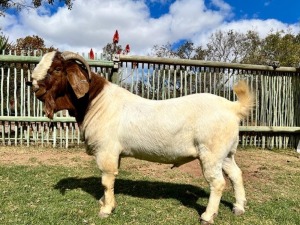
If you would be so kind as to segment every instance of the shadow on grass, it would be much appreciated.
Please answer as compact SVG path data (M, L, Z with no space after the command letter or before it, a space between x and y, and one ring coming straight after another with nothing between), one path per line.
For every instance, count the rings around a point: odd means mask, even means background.
M186 206L194 209L200 214L205 211L206 206L200 205L196 203L199 198L208 198L210 194L200 188L196 186L185 184L179 184L164 182L141 181L122 179L116 179L115 186L115 194L122 194L131 196L135 197L153 199L167 199L169 198L176 199ZM61 180L53 187L58 190L64 195L67 190L80 189L88 193L98 200L102 197L103 193L103 189L101 183L101 179L97 177L79 178L73 177L69 177ZM222 200L220 204L223 204L227 207L232 208L233 204Z

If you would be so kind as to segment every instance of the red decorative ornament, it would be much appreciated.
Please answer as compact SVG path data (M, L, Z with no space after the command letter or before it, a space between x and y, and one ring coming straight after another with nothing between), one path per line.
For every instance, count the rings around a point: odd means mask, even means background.
M130 47L128 43L125 48L125 51L127 55L130 51Z
M89 59L94 60L94 53L92 49L91 49L89 53Z
M113 43L116 44L119 42L119 35L117 30L116 30L114 35L113 38Z

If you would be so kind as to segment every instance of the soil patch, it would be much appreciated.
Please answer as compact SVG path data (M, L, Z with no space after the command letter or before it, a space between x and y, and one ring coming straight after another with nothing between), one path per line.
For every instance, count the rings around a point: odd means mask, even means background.
M36 147L6 147L0 146L0 165L28 165L32 166L39 165L51 165L66 166L70 167L75 166L88 166L95 158L86 154L84 148L64 149L59 149ZM260 179L268 180L278 168L291 167L288 169L296 170L300 170L300 163L299 154L289 150L277 152L267 150L253 149L249 149L245 150L239 150L236 155L236 162L242 170L244 179L250 181ZM172 165L168 165L143 161L130 158L122 159L121 169L132 168L149 175L157 176L159 174L170 169ZM174 169L188 174L193 178L197 178L202 177L202 171L198 159ZM274 167L274 172L271 171Z

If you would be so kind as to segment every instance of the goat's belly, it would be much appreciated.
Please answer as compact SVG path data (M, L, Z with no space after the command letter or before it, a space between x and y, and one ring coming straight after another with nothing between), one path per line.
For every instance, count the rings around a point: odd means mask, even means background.
M190 147L182 148L167 148L169 147L163 148L136 148L124 149L121 154L122 157L132 157L153 162L156 162L168 164L173 164L178 165L186 163L191 161L198 157L198 152L196 148L197 147L191 146Z

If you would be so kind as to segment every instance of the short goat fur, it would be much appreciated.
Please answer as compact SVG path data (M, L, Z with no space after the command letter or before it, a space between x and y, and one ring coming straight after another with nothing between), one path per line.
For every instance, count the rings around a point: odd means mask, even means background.
M80 127L89 154L95 155L97 164L102 172L102 184L104 188L104 194L100 201L101 206L99 215L106 218L115 209L116 205L114 194L114 183L119 167L119 162L122 157L133 157L154 162L171 164L178 166L196 159L200 161L204 176L210 187L210 194L207 207L200 219L203 224L211 224L218 211L220 201L225 184L225 180L222 171L226 173L232 182L236 199L233 210L236 215L244 213L246 200L241 171L235 162L234 157L238 143L239 124L241 120L247 116L254 103L251 91L245 81L240 81L234 87L234 91L237 95L238 101L233 102L226 99L209 93L195 94L167 100L149 100L133 94L123 88L109 82L102 77L92 72L84 59L76 53L55 51L45 54L32 73L32 86L37 98L44 102L44 112L49 118L53 118L54 113L60 110L67 109L71 116L75 117Z

